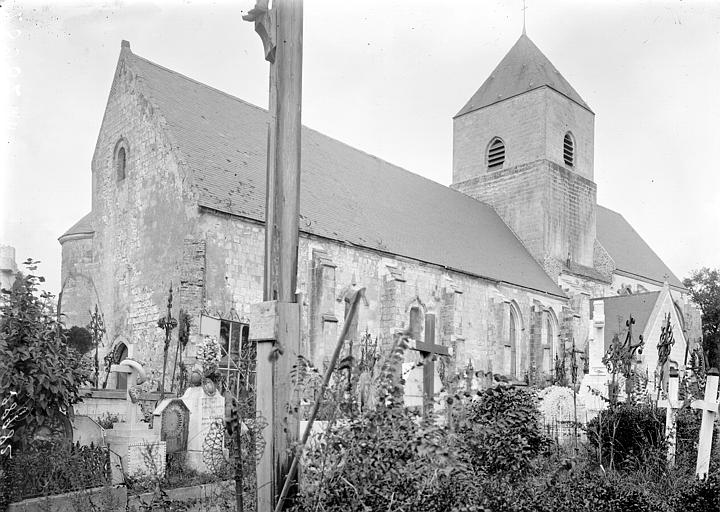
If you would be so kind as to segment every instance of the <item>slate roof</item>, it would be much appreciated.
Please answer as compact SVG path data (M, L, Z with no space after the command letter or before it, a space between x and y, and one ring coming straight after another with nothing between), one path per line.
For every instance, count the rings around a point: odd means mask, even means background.
M654 280L661 285L667 279L670 285L684 290L682 283L632 227L622 215L614 211L598 205L596 213L597 218L596 233L597 239L614 260L617 270L643 278Z
M92 223L92 211L83 217L77 222L60 237L59 236L59 240L71 235L78 235L85 234L89 235L94 233L94 229Z
M513 284L558 296L564 295L490 206L305 127L302 132L301 231L331 239L439 265L468 274ZM264 222L267 111L132 54L128 48L125 55L141 82L142 90L166 120L171 141L178 147L182 158L192 171L202 207Z
M456 117L538 88L546 86L567 97L586 109L592 112L590 108L574 89L526 34L522 34L518 40L478 90L458 113Z
M659 298L660 292L653 292L629 295L606 297L593 300L600 300L604 302L605 324L605 349L609 347L615 334L619 334L619 336L622 340L626 336L627 330L625 323L631 314L635 321L633 328L633 340L637 341L639 335L644 332L654 308Z

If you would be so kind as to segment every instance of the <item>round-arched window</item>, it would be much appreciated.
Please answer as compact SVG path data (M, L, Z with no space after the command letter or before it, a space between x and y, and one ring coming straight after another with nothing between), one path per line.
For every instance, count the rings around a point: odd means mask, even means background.
M114 167L117 181L121 181L125 179L127 175L127 168L128 150L127 145L124 139L122 139L117 143L114 155Z
M574 158L575 142L573 137L571 133L567 132L564 137L563 148L563 152L564 160L565 164L569 167L573 167L574 163Z
M503 164L505 160L505 145L503 141L499 137L495 137L490 143L488 147L487 154L487 164L489 169L500 168Z

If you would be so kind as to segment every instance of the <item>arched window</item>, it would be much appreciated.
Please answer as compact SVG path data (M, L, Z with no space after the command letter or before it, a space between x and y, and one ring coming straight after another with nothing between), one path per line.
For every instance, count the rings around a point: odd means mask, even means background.
M505 159L505 145L503 141L499 137L495 137L490 143L488 147L487 154L487 164L489 169L497 168L502 167Z
M123 360L128 358L128 349L125 343L120 342L115 348L113 352L112 360L113 364L118 364ZM127 373L117 373L116 389L121 390L127 390Z
M517 378L518 375L517 370L517 352L519 327L517 314L512 306L510 310L509 337L510 355L510 367L509 365L510 376Z
M128 152L126 144L124 140L119 141L116 147L114 159L114 165L116 176L116 181L121 181L126 178L127 170L127 162Z
M543 340L542 368L542 372L546 374L552 374L554 367L555 342L556 334L556 326L554 314L548 310L545 320L545 336Z
M422 311L420 307L415 306L410 309L409 327L410 337L417 341L423 341L423 330L424 316Z
M574 154L575 144L574 139L571 133L567 132L564 137L563 147L563 151L564 161L567 166L573 167L574 163Z

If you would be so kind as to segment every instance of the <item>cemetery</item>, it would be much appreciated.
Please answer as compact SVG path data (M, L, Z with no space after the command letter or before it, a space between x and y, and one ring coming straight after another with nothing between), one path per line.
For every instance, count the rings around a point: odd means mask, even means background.
M46 291L38 260L28 259L19 268L4 248L0 297L0 512L130 511L343 512L719 512L720 504L720 271L703 268L681 282L620 215L597 204L593 165L594 113L527 36L524 18L522 36L454 119L453 183L450 187L433 183L302 126L303 0L259 0L241 19L260 36L256 50L269 66L269 107L266 111L135 55L123 39L92 165L92 211L58 239L62 248L62 283L57 296ZM478 154L476 139L489 135Z

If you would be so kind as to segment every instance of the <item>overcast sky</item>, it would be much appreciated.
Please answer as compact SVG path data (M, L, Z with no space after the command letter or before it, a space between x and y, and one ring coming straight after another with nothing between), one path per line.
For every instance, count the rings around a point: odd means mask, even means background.
M61 254L57 237L90 210L91 159L123 38L129 40L134 53L255 104L267 107L268 68L252 24L240 20L255 0L212 1L60 1L44 2L1 0L2 74L0 89L0 242L16 246L18 263L28 257L41 260L49 291L58 292ZM527 33L595 112L595 176L600 204L620 212L681 279L700 266L720 266L720 2L687 1L527 0ZM451 182L452 119L519 37L522 29L522 1L306 0L304 18L303 124L445 185Z

